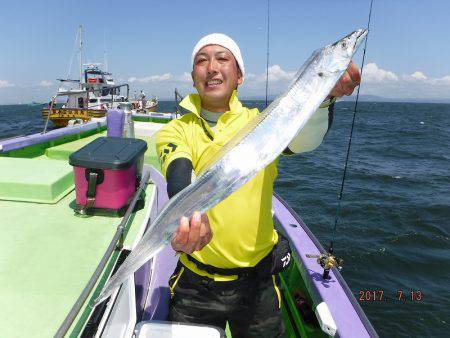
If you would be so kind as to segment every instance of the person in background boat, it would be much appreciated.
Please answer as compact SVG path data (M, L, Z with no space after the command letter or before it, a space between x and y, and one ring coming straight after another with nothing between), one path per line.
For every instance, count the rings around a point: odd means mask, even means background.
M49 109L56 108L56 104L57 104L56 98L54 99L53 99L48 103L48 107Z
M146 95L144 91L142 90L141 89L140 94L141 108L144 109L146 108Z
M277 172L277 159L226 199L202 215L196 211L190 218L183 217L171 243L174 250L181 254L177 267L169 281L171 295L169 319L173 321L212 325L224 328L228 321L233 337L275 337L284 335L284 326L281 311L281 298L278 286L278 273L289 264L290 258L289 242L275 231L271 212L273 187ZM215 153L224 145L249 121L259 113L258 109L244 107L237 97L237 88L244 82L245 68L239 46L227 35L214 33L203 37L196 45L192 53L192 80L198 93L187 96L179 105L191 112L167 124L157 134L157 149L163 172L167 181L167 191L170 198L187 186L199 175ZM319 146L332 123L334 102L337 97L351 94L360 81L360 72L352 62L326 100L284 151L285 156L310 151Z

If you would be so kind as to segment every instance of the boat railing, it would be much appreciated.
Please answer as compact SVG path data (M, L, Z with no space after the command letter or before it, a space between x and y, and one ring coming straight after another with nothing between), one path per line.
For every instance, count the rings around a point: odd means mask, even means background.
M129 84L125 83L126 84L115 85L97 89L94 89L90 88L86 90L89 92L95 93L97 92L110 91L118 88L125 87L127 88L127 92L126 97L128 100L129 96ZM114 95L111 91L111 98L113 102Z
M0 139L0 143L6 141L18 138L19 137L24 137L24 135L22 134L18 135L5 138Z
M129 96L129 84L125 83L126 84L123 84L111 86L100 88L99 89L87 88L87 92L98 93L96 92L110 91L117 88L126 87L127 89L127 93L126 97L128 100ZM112 98L114 97L114 94L111 94Z
M87 108L85 109L95 109L99 108L102 109L102 105L104 108L105 103L101 103L99 104L98 104L90 106ZM111 104L113 103L112 101Z
M183 97L178 91L176 87L174 92L175 98L175 105L174 109L175 113L182 115L181 114L181 110L179 104L183 99Z
M48 123L53 110L53 107L56 100L56 97L59 95L57 94L52 97L52 98L49 109L49 113L48 113L44 127L42 134L45 134L47 131Z
M68 128L63 128L52 130L46 133L39 133L23 136L18 136L4 140L0 140L0 153L4 153L15 150L21 149L35 144L39 144L57 139L63 137L77 134L81 134L85 132L89 132L96 129L100 131L99 127L100 128L104 128L106 125L106 121L92 121L87 123Z

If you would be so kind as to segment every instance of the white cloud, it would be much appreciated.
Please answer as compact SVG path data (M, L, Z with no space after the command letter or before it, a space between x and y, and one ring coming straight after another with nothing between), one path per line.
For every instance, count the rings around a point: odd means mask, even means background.
M448 76L445 76L441 78L436 79L436 82L444 85L450 85L450 75L446 75Z
M145 77L139 78L134 77L130 77L128 80L128 82L132 83L136 82L141 83L163 82L168 81L172 79L172 75L169 73L164 73L166 74L158 75L153 75Z
M183 82L192 83L193 81L190 73L186 72L183 73L183 74L175 78L179 81Z
M420 72L421 71L417 71L413 73L410 76L415 79L420 80L426 80L427 78L424 73Z
M268 68L268 77L269 83L280 82L290 82L293 78L296 73L295 71L291 72L283 70L280 65L273 65ZM257 74L249 73L245 75L245 81L250 85L255 85L259 83L266 83L266 72L260 73L262 74Z
M256 75L252 73L248 73L246 74L245 75L245 79L246 81L250 81L256 79L257 75Z
M39 86L45 87L49 87L53 85L54 84L50 81L46 80L42 80L41 82L40 80Z
M402 76L402 79L408 82L410 82L415 83L413 82L433 83L437 80L435 79L429 79L423 72L419 71L416 71L411 74Z
M372 62L367 64L364 68L363 75L364 82L361 87L361 93L367 95L374 95L389 98L424 98L437 99L450 98L450 75L435 78L427 76L423 71L415 71L408 75L403 75L397 74L391 70L385 69ZM280 65L274 65L269 68L269 95L277 95L281 93L286 89L297 72L283 69ZM240 91L241 95L248 96L256 96L263 97L265 90L265 86L266 72L260 74L248 73Z
M173 77L172 76L170 73L166 73L162 75L155 75L150 77L150 81L155 82L160 82L169 80Z
M291 81L293 78L296 72L295 71L291 72L288 72L284 70L278 65L273 65L268 68L269 81L274 81L272 82L281 81Z
M369 63L364 67L362 76L364 81L367 83L376 83L398 81L398 77L395 73L380 68L374 63Z
M289 85L293 79L297 71L288 71L282 68L280 65L276 64L269 67L268 72L268 83L269 95L278 94L284 91ZM253 96L260 97L264 96L265 92L266 76L266 71L259 74L249 73L251 72L245 74L245 80L243 85L240 89L241 95L249 96Z
M363 73L364 82L361 88L361 93L368 95L374 95L391 98L419 98L442 99L450 98L450 75L439 77L432 77L426 76L424 72L417 70L410 74L406 75L398 75L391 71L379 68L375 63L370 63L365 66Z
M187 84L192 84L192 78L190 72L185 72L180 75L172 75L171 73L167 73L160 75L152 75L140 78L136 77L132 77L128 78L128 82L131 83L148 84L158 82L181 82ZM292 80L296 72L289 72L284 70L278 65L274 65L269 67L269 83L278 82L283 82ZM257 75L249 73L245 75L245 82L265 83L266 79L266 72Z
M0 88L5 88L12 87L16 86L14 84L7 82L9 81L4 80L0 80Z

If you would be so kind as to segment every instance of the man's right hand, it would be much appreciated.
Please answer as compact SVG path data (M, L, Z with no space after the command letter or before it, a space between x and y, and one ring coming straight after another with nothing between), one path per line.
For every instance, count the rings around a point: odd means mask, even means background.
M178 229L174 234L171 242L172 248L176 251L182 251L188 254L200 250L211 241L213 233L212 232L207 215L202 213L202 215L198 212L194 212L190 220L186 217L181 217Z

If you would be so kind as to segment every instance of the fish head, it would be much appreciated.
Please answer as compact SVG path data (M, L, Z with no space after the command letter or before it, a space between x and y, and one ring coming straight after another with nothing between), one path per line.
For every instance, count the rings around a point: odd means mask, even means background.
M361 43L367 35L368 31L367 29L358 29L339 40L330 46L333 50L333 52L344 57L351 58L358 48Z
M346 70L351 59L358 48L368 33L368 29L358 29L332 44L324 48L324 56L322 65L326 65L328 70L332 72L341 72Z

